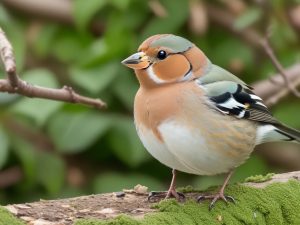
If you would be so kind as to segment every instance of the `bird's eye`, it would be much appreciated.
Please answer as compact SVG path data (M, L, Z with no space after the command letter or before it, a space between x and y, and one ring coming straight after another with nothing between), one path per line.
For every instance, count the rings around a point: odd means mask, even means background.
M165 59L167 57L167 53L163 50L160 50L157 55L157 58L161 60Z

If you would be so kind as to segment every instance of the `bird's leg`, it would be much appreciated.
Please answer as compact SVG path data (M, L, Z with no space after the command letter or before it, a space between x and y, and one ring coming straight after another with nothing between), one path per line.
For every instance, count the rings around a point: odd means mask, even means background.
M159 192L153 191L149 193L148 199L149 201L154 199L155 198L162 198L166 199L174 197L175 198L179 201L184 199L185 197L183 193L177 192L176 191L176 171L174 168L172 171L173 177L172 175L172 180L169 188L168 191Z
M197 198L197 202L208 199L212 199L211 204L210 202L209 210L211 210L214 206L214 205L217 201L221 199L227 203L230 201L234 203L236 202L232 196L228 196L224 195L224 190L229 180L233 173L233 171L230 172L229 172L220 190L217 194L213 195L202 195Z
M172 178L170 186L168 191L167 192L165 199L169 198L174 197L178 200L180 200L180 198L184 198L185 197L182 193L176 192L176 171L174 168L172 171Z

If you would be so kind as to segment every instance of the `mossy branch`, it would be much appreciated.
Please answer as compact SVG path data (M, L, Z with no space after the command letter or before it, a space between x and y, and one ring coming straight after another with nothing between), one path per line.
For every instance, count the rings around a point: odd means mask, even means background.
M227 194L234 196L236 200L236 204L230 203L218 202L212 211L208 211L208 202L199 204L195 202L195 199L200 193L192 189L185 189L187 198L186 203L178 203L174 200L161 201L160 203L151 203L147 201L147 192L139 187L133 190L127 190L122 193L112 193L93 195L67 199L46 201L42 200L38 202L22 204L17 204L5 206L8 211L0 209L0 224L6 224L3 218L9 219L9 224L34 224L53 225L64 224L68 225L73 224L81 225L114 224L227 224L300 224L300 171L274 175L253 177L246 183L229 185L226 190ZM214 191L214 187L208 191Z

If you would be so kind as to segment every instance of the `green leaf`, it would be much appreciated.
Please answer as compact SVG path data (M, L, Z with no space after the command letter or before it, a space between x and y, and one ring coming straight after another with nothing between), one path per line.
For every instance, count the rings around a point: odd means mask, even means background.
M60 29L55 37L55 39L50 47L51 47L51 54L61 61L67 63L71 63L79 61L80 62L86 55L82 54L85 50L90 44L92 40L92 38L90 34L86 33L79 34L76 30L70 28L60 27Z
M44 152L37 149L30 143L22 139L17 137L13 137L13 141L12 143L13 147L13 151L17 157L21 162L22 166L22 170L25 174L25 178L22 184L22 188L27 190L32 189L34 184L40 184L51 194L56 194L62 187L64 183L65 171L64 163L62 159L52 153Z
M0 24L7 24L11 22L11 19L5 8L0 4Z
M112 10L109 14L108 20L106 26L106 32L104 33L106 36L107 30L115 29L115 27L119 27L126 28L130 29L130 33L132 34L136 34L135 30L139 30L142 25L149 19L149 14L150 10L148 5L147 3L146 5L144 1L136 0L126 8L126 10L121 12L118 10ZM124 42L128 44L129 41L132 41L129 39L124 39L123 35L122 34L122 40L125 40L120 42ZM125 5L125 1L121 0L120 2ZM137 44L135 40L132 40L135 44ZM114 4L113 1L110 1L111 4ZM121 28L116 28L119 29ZM119 37L114 37L117 38Z
M32 188L36 181L37 169L37 158L36 151L32 145L24 140L15 136L14 135L12 143L11 141L11 143L13 147L13 151L16 156L20 161L22 166L22 170L24 173L23 188L28 189Z
M0 4L0 26L4 31L6 34L6 36L9 41L12 45L14 50L14 54L16 61L16 67L18 72L22 71L24 65L26 49L25 32L24 26L9 15L5 8L3 8Z
M0 170L4 166L7 160L9 153L9 139L2 126L0 126Z
M89 112L59 112L50 120L48 128L48 132L58 150L65 153L75 153L86 150L92 144L105 133L110 126L112 122L112 118L109 116L104 114Z
M15 101L20 98L20 95L16 94L6 93L1 93L0 98L0 105L3 105L11 103Z
M44 26L41 28L33 44L34 49L37 55L41 57L46 57L51 51L54 43L55 45L55 39L59 29L58 25L53 25L49 24L51 25Z
M126 13L120 13L116 11L112 13L111 13L108 19L106 33L105 31L104 38L106 43L109 47L109 51L108 54L112 57L114 57L122 55L127 54L132 41L134 41L133 34L129 29L127 22L128 21ZM123 41L119 41L121 36Z
M109 47L104 39L105 38L99 38L91 43L82 53L82 55L86 56L84 58L80 57L80 61L78 63L79 65L86 66L93 66L98 65L108 60L109 58L110 51Z
M11 112L23 115L28 117L34 120L34 121L38 126L42 126L46 122L49 117L61 107L63 103L61 102L42 99L35 99L37 98L31 99L25 97L11 106L10 110ZM36 70L27 71L22 78L28 82L34 85L38 85L53 88L57 88L58 84L55 78L55 75L49 71L44 69L34 69Z
M135 76L132 71L129 70L125 68L122 68L119 73L121 74L118 77L118 82L114 82L112 87L114 92L116 95L123 103L127 108L127 109L132 110L133 108L134 98L139 86Z
M235 20L234 25L235 28L239 30L241 30L247 27L248 27L256 22L261 18L262 14L262 10L259 8L251 8L249 9Z
M129 4L131 1L132 0L110 0L110 1L109 3L121 10L126 10L128 8Z
M113 81L117 74L120 67L121 66L119 62L112 62L98 66L90 68L82 68L74 67L70 69L71 78L77 85L83 88L93 94L97 94L98 93L104 89Z
M290 52L294 50L298 51L299 53L299 48L290 48L291 45L297 43L299 38L298 38L297 34L293 28L286 20L282 21L273 19L270 26L272 29L272 33L277 35L271 35L270 40L272 47L276 50L274 51L278 53L276 54L280 56L282 55L277 51L280 50L284 50Z
M241 42L225 35L222 36L222 41L218 41L218 39L212 40L213 46L212 48L211 46L211 57L216 65L218 65L225 68L228 68L233 59L238 59L241 64L243 65L244 69L248 69L249 70L253 68L254 60L253 52L250 47ZM259 74L254 73L250 78L254 77ZM232 51L232 49L239 49L236 51ZM242 79L246 79L243 76Z
M296 101L290 101L279 105L273 110L274 114L275 117L280 121L292 127L296 128L300 128L300 124L299 115L300 108L299 99L294 100Z
M65 173L65 166L63 160L59 157L53 154L45 152L39 152L38 155L38 164L37 179L40 184L52 195L57 194L62 188L64 183Z
M145 29L142 36L142 40L143 40L151 35L157 34L160 33L175 33L178 29L181 26L185 23L188 17L189 13L188 1L177 1L174 4L174 0L162 0L161 2L166 9L167 13L167 16L163 18L156 18L152 19Z
M121 191L124 189L132 189L135 185L140 184L145 186L149 188L149 190L162 190L164 186L155 179L146 175L134 174L124 174L112 172L108 172L100 175L96 177L93 183L93 192L95 193L112 192Z
M107 0L91 0L85 1L87 0L74 0L73 7L73 14L75 19L75 23L80 30L84 30L87 26L93 17L95 16L97 12L103 8L109 1Z
M125 117L116 117L114 121L115 121L114 125L112 129L109 133L108 139L111 147L118 158L126 164L131 167L136 167L144 162L149 159L149 154L147 153L138 137L136 130L134 126L133 118Z

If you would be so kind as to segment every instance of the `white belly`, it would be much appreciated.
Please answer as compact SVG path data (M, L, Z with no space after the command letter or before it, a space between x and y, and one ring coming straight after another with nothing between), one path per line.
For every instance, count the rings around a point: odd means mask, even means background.
M225 153L226 149L222 153L222 149L212 149L212 147L207 145L207 141L198 129L193 131L192 128L185 127L173 121L165 121L158 128L163 140L163 143L154 135L152 131L144 127L138 127L138 134L143 144L152 156L167 166L174 169L188 173L200 175L210 175L228 172L229 171L239 165L247 159L252 150L248 153L233 157ZM215 140L219 142L223 140Z

